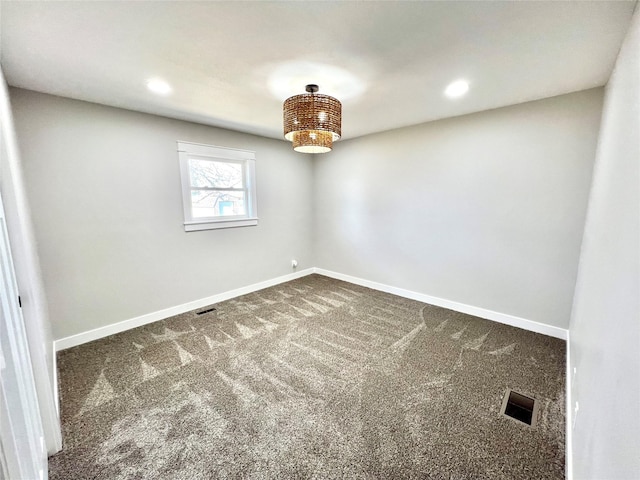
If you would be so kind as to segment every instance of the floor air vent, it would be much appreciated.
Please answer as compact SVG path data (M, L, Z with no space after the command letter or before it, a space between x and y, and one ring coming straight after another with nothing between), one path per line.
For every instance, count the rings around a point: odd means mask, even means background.
M534 427L536 423L538 414L538 402L533 398L524 395L507 388L502 405L501 414L531 426Z
M196 312L197 315L201 315L206 314L211 312L216 311L216 308L210 307Z

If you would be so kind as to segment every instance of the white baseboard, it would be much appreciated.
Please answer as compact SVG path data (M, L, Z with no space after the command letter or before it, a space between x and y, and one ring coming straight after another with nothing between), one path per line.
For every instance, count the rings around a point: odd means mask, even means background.
M557 338L567 340L568 330L515 316L461 303L387 285L319 268L314 268L314 272L323 275L355 284L392 294L463 313L490 320Z
M56 351L63 350L111 335L151 323L209 305L221 302L232 298L296 279L314 273L315 268L310 268L297 272L218 294L165 309L153 312L105 326L60 339L54 342Z
M568 331L566 342L566 384L565 388L566 402L566 414L565 421L566 425L565 436L565 480L573 480L573 468L572 441L573 421L572 396L572 390L573 374L571 366L570 345L570 335Z
M59 351L131 329L186 312L223 301L315 273L407 298L505 324L566 340L568 335L567 330L518 317L453 301L383 284L336 272L314 267L222 293L176 306L143 315L60 339L54 342L55 350Z

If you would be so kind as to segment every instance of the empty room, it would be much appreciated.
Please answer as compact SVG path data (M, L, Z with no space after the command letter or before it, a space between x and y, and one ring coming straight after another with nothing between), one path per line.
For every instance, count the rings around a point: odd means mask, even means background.
M637 1L328 1L0 1L0 155L2 306L0 401L0 480L208 479L501 479L640 480L640 15Z

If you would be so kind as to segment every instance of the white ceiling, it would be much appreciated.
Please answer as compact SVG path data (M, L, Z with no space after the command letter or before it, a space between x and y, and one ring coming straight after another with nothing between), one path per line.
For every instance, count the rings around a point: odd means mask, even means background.
M343 102L343 139L419 123L514 104L604 85L609 77L636 2L528 2L149 2L4 2L0 2L1 30L1 63L9 85L282 139L282 99L303 92L306 83L318 83L321 93L332 94ZM447 83L460 78L468 80L471 91L464 97L453 101L442 95ZM173 94L163 97L149 93L144 83L151 77L160 77L172 84Z

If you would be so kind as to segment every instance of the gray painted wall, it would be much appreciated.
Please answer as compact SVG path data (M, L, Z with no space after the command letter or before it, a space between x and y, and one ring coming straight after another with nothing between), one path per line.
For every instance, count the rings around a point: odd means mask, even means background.
M22 310L32 367L46 447L49 454L55 453L62 448L62 438L56 401L57 395L55 391L56 377L53 347L53 338L43 280L36 245L36 241L29 204L27 197L20 153L18 147L8 88L2 71L0 68L0 188L4 205L17 285L21 300Z
M640 326L640 14L637 10L606 89L600 137L586 224L570 330L571 364L578 370L571 382L573 409L579 403L572 434L574 479L640 479Z
M314 159L315 200L314 250L318 267L441 298L520 317L563 328L568 327L602 105L603 89L592 90L387 132L338 143L333 153Z
M55 338L61 338L289 273L291 257L299 259L299 269L314 266L563 328L568 325L601 110L602 88L408 128L338 143L334 152L312 159L292 152L289 143L16 89L12 93L18 134L24 154L28 193L32 206ZM256 150L260 226L189 233L183 231L176 139Z
M311 267L311 158L293 152L289 143L205 126L17 89L11 89L17 135L23 155L25 175L55 339L61 338L290 273L292 257L299 261L298 271ZM256 151L256 168L259 226L192 232L184 232L180 181L176 140L252 150Z

